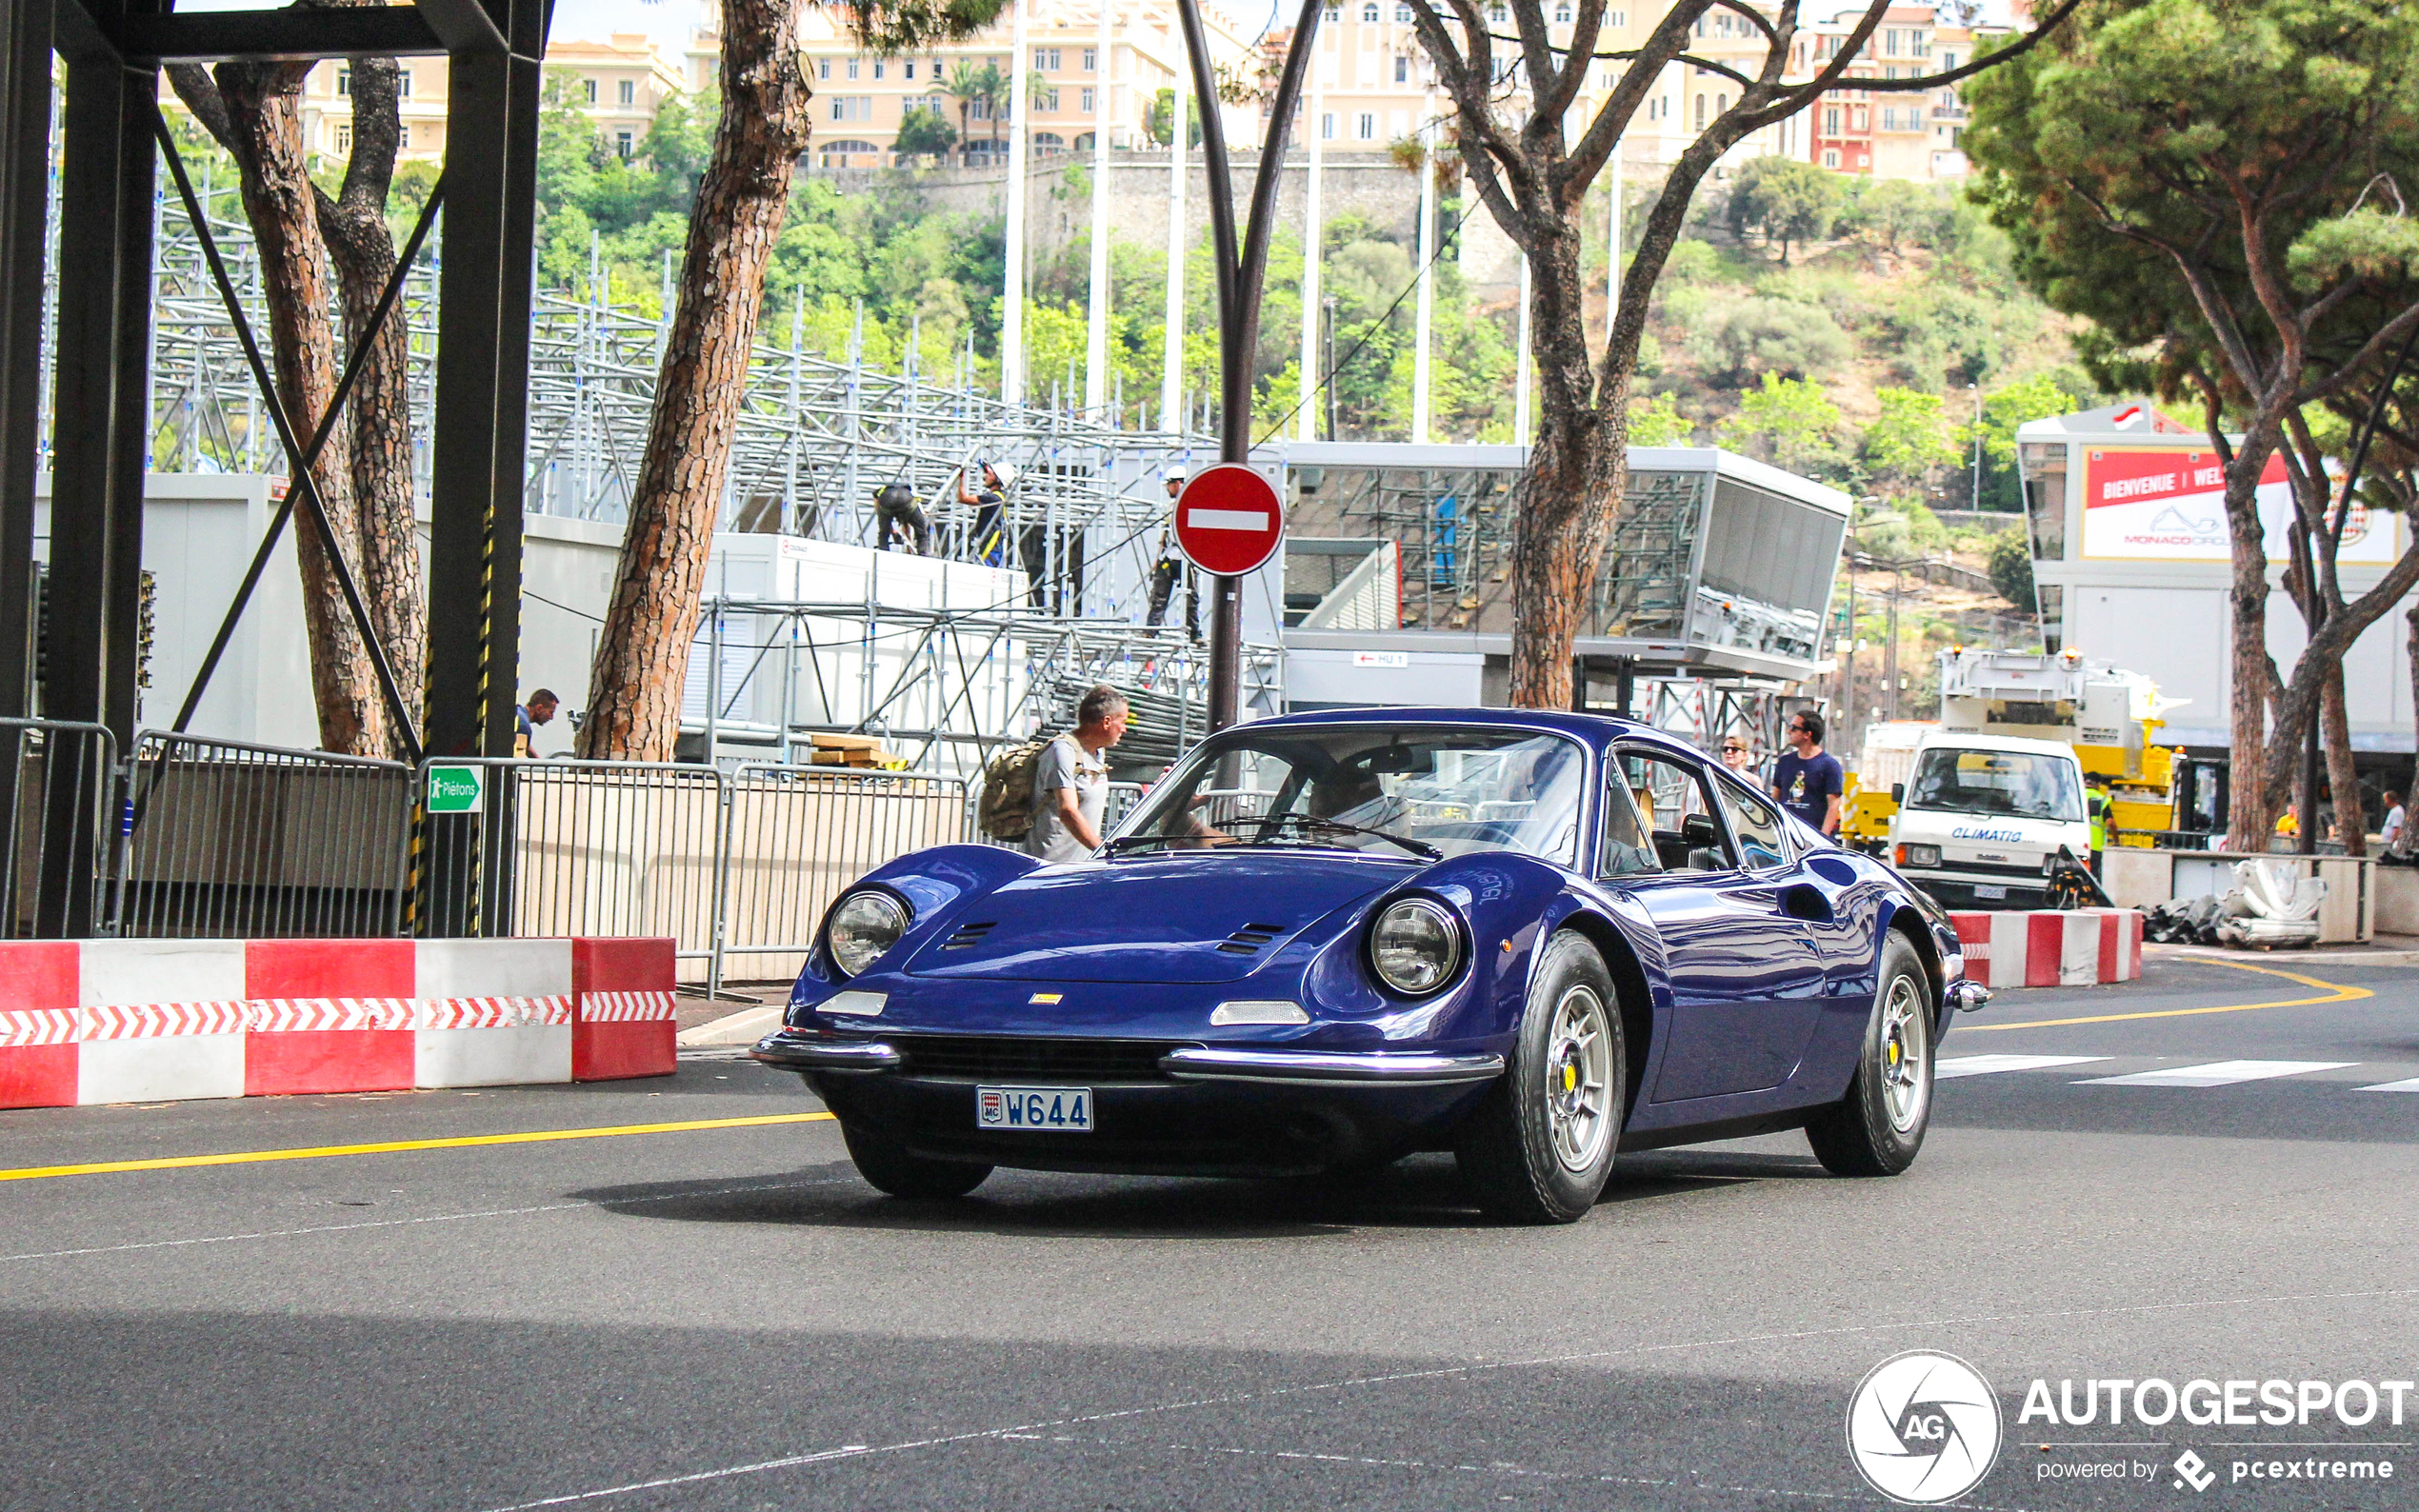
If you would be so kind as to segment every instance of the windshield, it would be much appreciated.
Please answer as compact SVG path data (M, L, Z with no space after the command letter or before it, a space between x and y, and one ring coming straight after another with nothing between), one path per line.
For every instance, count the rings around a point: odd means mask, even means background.
M1575 857L1587 766L1583 749L1569 739L1527 731L1353 724L1337 726L1246 727L1203 745L1150 791L1110 843L1116 850L1236 846L1334 848L1422 859L1477 851L1518 851L1570 865Z
M1920 755L1905 806L1909 808L2072 822L2082 821L2083 813L2074 762L2058 756L2023 752L1958 749L1934 746Z

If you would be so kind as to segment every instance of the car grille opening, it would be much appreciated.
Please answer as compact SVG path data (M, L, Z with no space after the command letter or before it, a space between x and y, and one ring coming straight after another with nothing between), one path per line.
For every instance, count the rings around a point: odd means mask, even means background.
M1247 924L1216 947L1222 952L1246 955L1255 954L1284 931L1283 925Z
M1160 1058L1187 1043L1102 1039L1060 1039L884 1034L883 1039L900 1051L905 1060L904 1074L1010 1081L1019 1078L1099 1082L1161 1080Z
M946 951L970 948L981 943L991 929L995 927L996 921L967 924L961 926L941 945L940 949Z

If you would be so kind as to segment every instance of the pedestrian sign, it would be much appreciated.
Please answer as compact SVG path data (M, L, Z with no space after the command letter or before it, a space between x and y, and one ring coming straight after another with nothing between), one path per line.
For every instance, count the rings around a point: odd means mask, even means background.
M428 768L426 787L426 807L430 814L476 814L483 810L483 786L480 767L470 766L433 766Z

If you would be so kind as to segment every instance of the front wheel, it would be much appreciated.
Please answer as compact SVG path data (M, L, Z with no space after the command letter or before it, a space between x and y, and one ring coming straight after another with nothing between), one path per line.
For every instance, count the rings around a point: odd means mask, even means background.
M1455 1148L1457 1166L1481 1207L1502 1221L1524 1224L1573 1223L1590 1210L1609 1176L1626 1104L1626 1056L1614 985L1597 949L1582 936L1567 931L1554 937L1539 959L1512 1053L1503 1075L1465 1124Z
M1821 1110L1806 1126L1810 1145L1824 1166L1835 1174L1849 1176L1896 1175L1911 1165L1927 1133L1934 1075L1933 1041L1935 1019L1930 982L1911 944L1892 930L1883 949L1880 986L1854 1077L1843 1101Z
M949 1199L966 1195L985 1181L994 1168L988 1164L937 1160L912 1154L904 1144L844 1122L842 1131L849 1153L866 1182L892 1197L915 1199Z

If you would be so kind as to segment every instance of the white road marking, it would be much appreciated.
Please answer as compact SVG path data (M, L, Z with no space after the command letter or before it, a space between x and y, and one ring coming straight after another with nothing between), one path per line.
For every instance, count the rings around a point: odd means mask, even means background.
M1269 527L1269 517L1266 511L1195 507L1186 510L1187 524L1190 528L1265 532Z
M2108 1078L2089 1079L2075 1084L2208 1088L2252 1081L2306 1074L2351 1066L2359 1063L2246 1060L2233 1060Z
M2012 1054L1983 1054L1944 1059L1936 1064L1935 1079L1944 1079L2015 1071L2041 1069L2104 1061L2111 1057Z
M2372 1090L2412 1092L2419 1092L2419 1077L2399 1081L2373 1084L2356 1088L2360 1090Z

